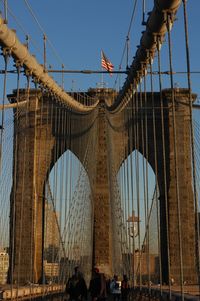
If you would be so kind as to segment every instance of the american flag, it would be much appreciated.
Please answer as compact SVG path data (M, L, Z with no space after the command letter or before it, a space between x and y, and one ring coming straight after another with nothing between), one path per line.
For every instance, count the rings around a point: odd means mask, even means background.
M101 64L102 68L106 69L107 71L112 72L114 68L113 64L108 60L103 51L101 51ZM112 73L109 74L112 75Z

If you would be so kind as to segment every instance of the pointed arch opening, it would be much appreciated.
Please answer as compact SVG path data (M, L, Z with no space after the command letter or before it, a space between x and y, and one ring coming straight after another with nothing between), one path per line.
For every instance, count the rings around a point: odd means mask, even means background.
M91 190L88 176L86 171L79 159L68 149L57 161L51 171L45 186L44 222L44 269L47 280L58 282L65 281L73 272L74 267L78 265L81 269L87 282L89 281L90 277L92 261L92 211Z
M160 279L159 269L160 265L160 220L159 197L159 191L156 176L151 166L143 155L139 151L135 150L123 161L117 175L117 181L118 191L115 195L115 206L113 213L118 216L117 221L114 226L116 234L118 232L118 238L114 241L118 243L118 253L120 249L122 264L120 273L128 274L130 279L136 284L145 284L149 279L154 283L159 283Z

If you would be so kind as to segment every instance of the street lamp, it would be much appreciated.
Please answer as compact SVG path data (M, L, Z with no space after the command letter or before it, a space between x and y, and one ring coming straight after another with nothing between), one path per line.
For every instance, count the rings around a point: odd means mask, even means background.
M128 228L130 237L133 238L133 287L135 287L136 283L136 268L138 257L138 253L136 256L135 243L135 236L136 238L139 234L139 226L140 218L135 215L135 211L133 209L132 214L132 215L128 217L127 222L131 224L130 225ZM136 226L137 224L137 228Z
M132 226L128 227L129 231L129 235L133 238L133 237L137 237L139 232L138 229L139 231L138 227L139 229L139 221L140 223L139 217L135 216L135 212L134 209L132 212L132 216L129 216L127 220L128 223L131 223L131 225ZM137 229L136 227L135 223L136 225L137 223Z

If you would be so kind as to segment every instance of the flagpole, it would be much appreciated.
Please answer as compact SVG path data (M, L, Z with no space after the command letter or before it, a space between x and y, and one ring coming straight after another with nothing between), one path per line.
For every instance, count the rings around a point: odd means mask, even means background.
M101 77L101 88L105 87L104 86L104 82L103 84L104 77L102 72ZM102 62L102 56L103 58L102 49L101 52L101 71L103 71Z

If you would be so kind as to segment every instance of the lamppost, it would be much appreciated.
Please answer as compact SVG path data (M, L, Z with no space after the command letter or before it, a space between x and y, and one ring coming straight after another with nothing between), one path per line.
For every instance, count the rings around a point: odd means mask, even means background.
M135 216L135 212L133 209L132 214L132 215L128 217L127 222L131 224L132 225L128 228L129 230L129 234L133 239L133 237L137 237L139 232L138 229L139 231L139 221L140 223L139 217ZM137 228L136 226L137 224Z
M128 217L127 222L130 223L130 226L128 227L130 236L133 240L133 276L132 274L133 287L135 287L136 283L136 276L135 278L137 262L136 257L135 243L135 239L139 234L139 226L140 218L135 215L135 211L133 209L132 214L132 215ZM140 248L140 246L137 247Z

